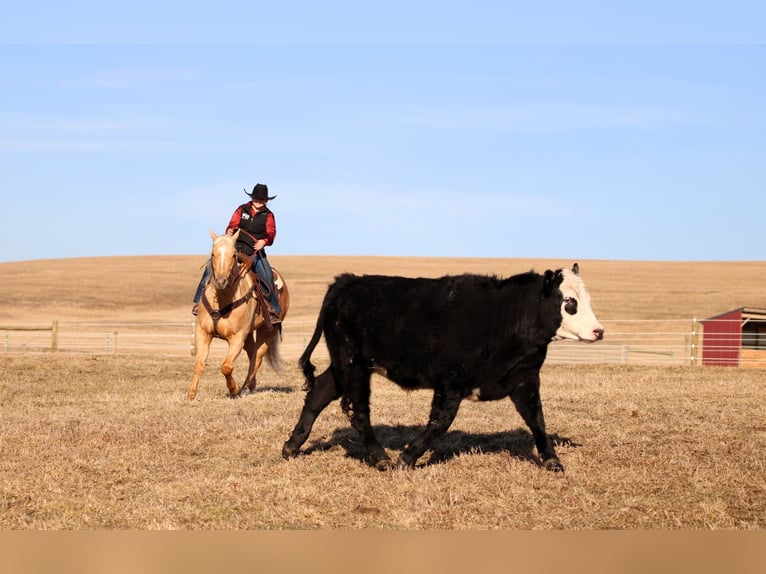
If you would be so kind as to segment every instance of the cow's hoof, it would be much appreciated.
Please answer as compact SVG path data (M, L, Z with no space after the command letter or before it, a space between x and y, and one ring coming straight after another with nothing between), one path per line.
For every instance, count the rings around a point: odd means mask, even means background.
M292 448L286 442L282 450L282 457L287 460L296 457L298 453L298 449Z
M546 470L554 472L564 472L564 468L559 459L555 458L550 458L543 461L543 466Z
M377 470L383 472L391 470L395 468L394 464L389 458L381 459L374 463L373 467Z

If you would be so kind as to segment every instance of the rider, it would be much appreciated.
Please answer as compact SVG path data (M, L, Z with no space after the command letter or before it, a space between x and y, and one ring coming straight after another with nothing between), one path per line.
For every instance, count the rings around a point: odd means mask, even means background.
M234 212L226 229L226 234L233 235L238 229L242 230L237 239L237 250L248 256L254 255L253 269L263 280L268 290L270 320L272 324L281 322L280 316L281 312L278 296L274 283L272 270L266 255L265 246L272 245L276 235L276 226L274 214L266 205L268 201L272 200L277 196L268 196L268 188L266 184L257 183L250 194L244 192L252 199L247 203L240 205ZM208 279L209 273L206 267L194 298L194 306L191 312L196 316L198 304Z

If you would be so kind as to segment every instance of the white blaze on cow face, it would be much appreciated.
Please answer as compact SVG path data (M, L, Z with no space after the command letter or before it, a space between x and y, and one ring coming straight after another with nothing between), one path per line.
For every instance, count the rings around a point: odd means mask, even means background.
M590 294L582 279L578 276L579 270L578 264L576 262L571 270L563 270L563 280L559 288L563 296L561 308L562 322L553 339L554 340L566 339L593 342L603 338L604 328L597 320L591 307Z

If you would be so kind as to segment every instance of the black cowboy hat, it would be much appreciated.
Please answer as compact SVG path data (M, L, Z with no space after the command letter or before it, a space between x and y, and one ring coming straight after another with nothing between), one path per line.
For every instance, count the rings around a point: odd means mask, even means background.
M265 201L268 200L273 200L277 196L268 196L268 188L266 184L257 183L254 187L251 193L248 193L245 188L245 193L251 197L254 201L256 199Z

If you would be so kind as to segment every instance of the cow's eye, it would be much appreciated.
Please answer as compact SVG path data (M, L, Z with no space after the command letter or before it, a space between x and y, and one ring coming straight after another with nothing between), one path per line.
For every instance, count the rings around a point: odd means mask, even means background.
M577 300L573 297L564 297L563 301L565 310L568 314L573 315L577 313Z

